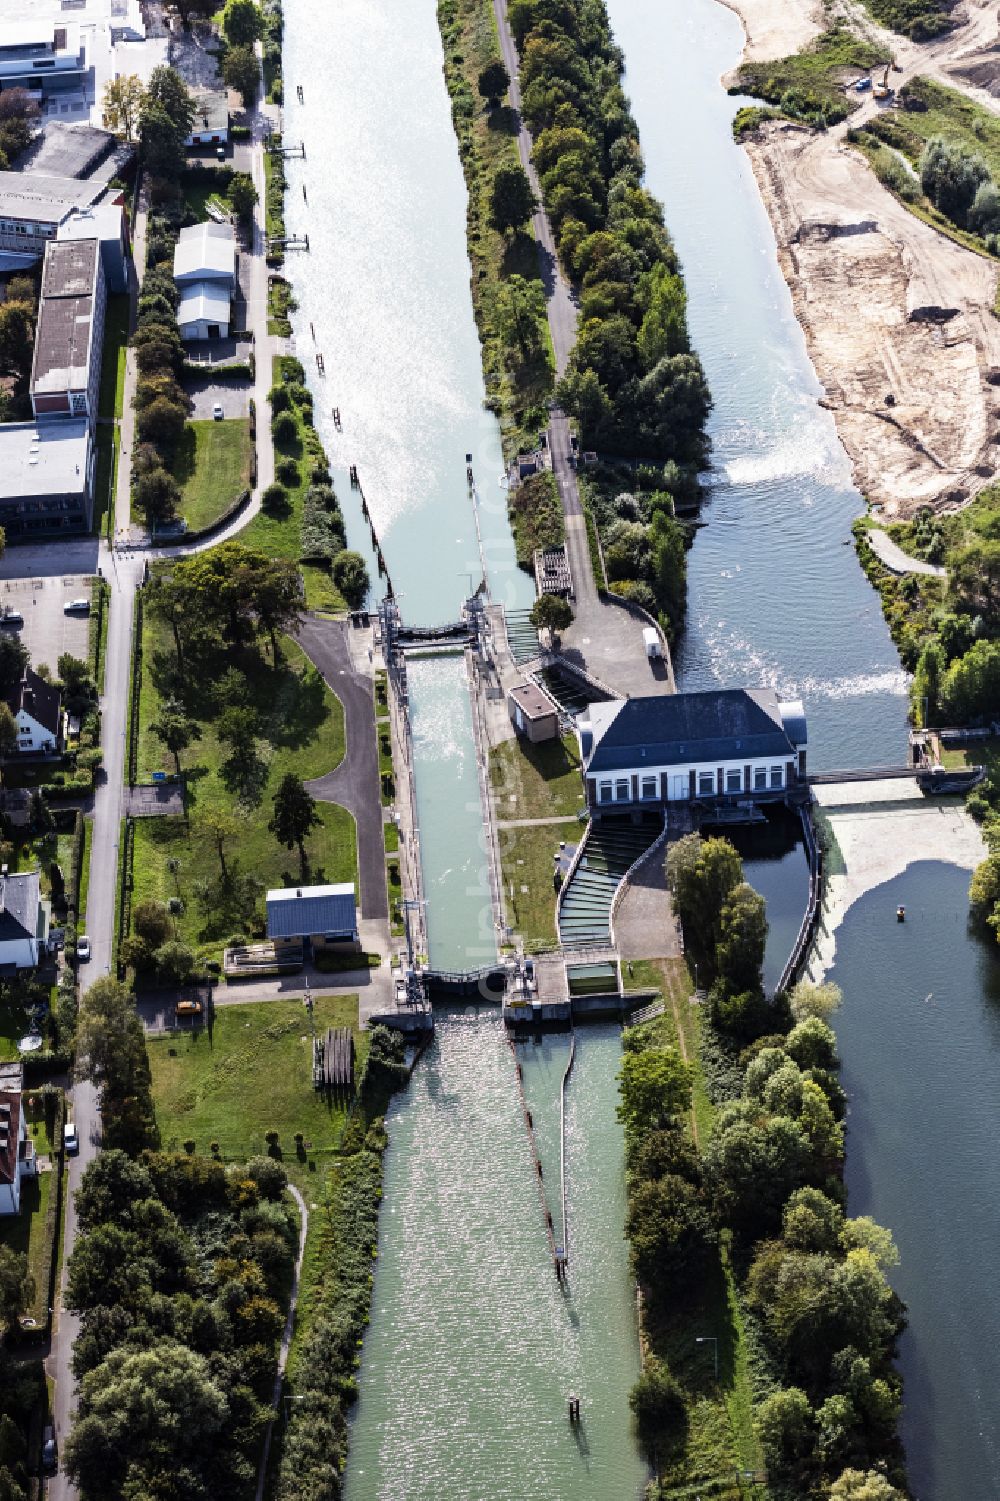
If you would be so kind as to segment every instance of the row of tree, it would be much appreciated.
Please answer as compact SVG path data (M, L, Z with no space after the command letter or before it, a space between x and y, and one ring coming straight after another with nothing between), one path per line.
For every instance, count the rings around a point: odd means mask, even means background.
M508 13L519 51L523 115L534 137L534 160L563 265L580 292L580 320L576 347L558 393L561 404L578 419L585 447L694 464L703 461L707 446L704 427L711 401L699 359L691 352L686 319L686 295L677 258L664 225L661 206L642 185L643 167L637 128L622 87L623 59L611 36L604 6L571 0L513 0Z
M294 1217L283 1201L286 1175L280 1164L266 1156L227 1171L221 1163L189 1155L134 1154L115 1148L104 1151L87 1169L75 1199L80 1231L68 1264L67 1306L82 1318L72 1361L80 1392L74 1425L63 1451L63 1464L84 1497L112 1501L192 1501L245 1497L252 1488L263 1430L269 1418L275 1358L297 1239Z
M727 842L690 836L670 849L668 879L684 929L686 950L711 988L705 1043L714 1055L705 1073L716 1109L710 1137L699 1153L688 1130L693 1072L674 1047L658 1043L647 1027L629 1033L620 1076L620 1108L627 1144L629 1238L635 1272L648 1302L651 1330L687 1300L697 1300L719 1273L718 1246L724 1233L731 1241L745 1319L753 1330L756 1419L773 1490L782 1496L902 1501L902 1458L896 1433L901 1389L892 1362L904 1312L884 1273L897 1259L890 1235L868 1219L847 1219L842 1177L844 1096L839 1081L835 1038L828 1019L839 998L835 986L800 983L789 995L767 1001L760 974L767 929L763 901L743 880L741 860ZM661 1467L684 1449L689 1395L660 1359L653 1357L632 1397L640 1434Z

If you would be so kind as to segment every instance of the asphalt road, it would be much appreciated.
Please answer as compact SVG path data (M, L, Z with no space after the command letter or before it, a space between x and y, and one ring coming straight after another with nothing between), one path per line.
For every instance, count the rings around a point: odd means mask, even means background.
M357 673L352 662L348 642L349 624L310 616L297 634L300 645L343 705L345 714L346 752L338 768L306 785L319 800L337 803L347 808L356 819L361 913L365 919L388 919L388 910L382 812L380 794L372 680Z

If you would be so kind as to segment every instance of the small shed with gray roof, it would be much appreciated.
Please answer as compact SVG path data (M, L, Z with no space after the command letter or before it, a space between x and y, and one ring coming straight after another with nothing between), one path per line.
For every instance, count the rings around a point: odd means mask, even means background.
M268 938L272 940L302 940L316 947L355 948L359 946L358 921L355 887L350 883L281 888L268 891L266 901Z

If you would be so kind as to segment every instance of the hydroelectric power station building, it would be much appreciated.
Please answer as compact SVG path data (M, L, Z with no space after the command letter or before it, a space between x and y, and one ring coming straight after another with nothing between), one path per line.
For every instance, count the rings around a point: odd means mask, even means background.
M592 703L577 725L588 809L594 814L675 803L781 800L805 781L807 733L804 709L801 701L781 702L772 688L717 690Z

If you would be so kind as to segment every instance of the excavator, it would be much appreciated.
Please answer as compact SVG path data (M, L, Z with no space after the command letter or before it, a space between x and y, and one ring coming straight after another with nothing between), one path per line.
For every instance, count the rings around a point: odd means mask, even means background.
M875 83L873 91L873 95L876 101L881 102L886 102L892 98L894 94L894 90L888 87L888 78L890 67L894 66L894 61L890 59L885 66L881 81L880 83Z

